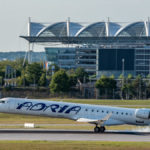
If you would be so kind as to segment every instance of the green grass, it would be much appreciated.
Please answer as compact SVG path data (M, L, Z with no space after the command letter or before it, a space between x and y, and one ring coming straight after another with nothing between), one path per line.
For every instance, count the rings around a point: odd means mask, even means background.
M27 150L25 149L32 150L127 150L149 150L150 144L150 142L107 142L89 141L60 141L56 142L44 141L0 141L0 150Z
M85 124L80 125L70 124L72 125L67 124L69 125L65 124L64 126L64 124L58 125L50 125L50 124L46 126L44 125L36 125L35 123L35 129L48 129L63 130L61 129L66 130L86 130L93 131L93 130L95 126L90 124L87 124L83 125ZM134 130L138 129L138 130L143 128L144 127L139 127L131 125L121 125L119 126L110 126L106 127L106 130ZM5 126L0 126L0 129L23 129L25 128L24 125L18 125L18 127L15 123L14 126L12 123L12 126L7 125Z
M73 130L88 130L93 131L93 130L95 126L96 125L89 125L91 124L87 125L83 126L85 125L77 125L79 126L74 125L70 126L64 125L63 124L60 126L55 125L57 126L49 126L51 125L47 126L38 126L35 128L48 129L58 129ZM118 126L106 126L106 130L133 130L142 128L144 127L139 127L131 125L122 125Z
M0 113L0 124L22 124L26 122L31 122L32 124L32 122L36 124L73 124L77 122L71 120L59 118L42 117L38 116L21 115L15 114L10 114Z
M81 130L89 130L93 131L94 125L89 124L85 123L81 123L74 121L66 119L58 118L41 117L37 116L30 116L22 115L10 114L6 114L0 113L0 124L5 124L7 125L3 126L0 125L0 128L24 128L23 124L25 123L34 123L36 128L45 129L59 129ZM131 130L136 128L136 126L124 125L122 126L116 126L106 127L106 129L111 130ZM43 125L42 124L48 124L47 126ZM15 125L17 124L21 124L23 125ZM58 125L52 125L54 124L60 124ZM41 125L40 126L36 124L41 124ZM11 124L11 126L8 125Z

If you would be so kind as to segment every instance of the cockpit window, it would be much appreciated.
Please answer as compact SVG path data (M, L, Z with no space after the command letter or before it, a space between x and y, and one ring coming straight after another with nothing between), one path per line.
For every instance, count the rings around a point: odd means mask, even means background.
M1 102L0 100L0 103L4 103L6 102L2 100Z

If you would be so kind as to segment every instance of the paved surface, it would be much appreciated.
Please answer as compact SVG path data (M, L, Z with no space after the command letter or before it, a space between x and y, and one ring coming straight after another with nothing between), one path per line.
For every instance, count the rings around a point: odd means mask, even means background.
M80 130L50 130L32 129L1 129L0 132L0 140L38 140L57 141L67 140L82 141L149 141L150 143L150 132L146 132L126 131L108 131L102 134L100 133L93 133L92 131Z
M85 124L86 123L82 124L33 124L36 126L94 126L91 124L87 124L89 123ZM24 126L24 124L0 124L1 127L3 127L10 126L8 127L17 126ZM31 122L30 122L31 124L33 123Z

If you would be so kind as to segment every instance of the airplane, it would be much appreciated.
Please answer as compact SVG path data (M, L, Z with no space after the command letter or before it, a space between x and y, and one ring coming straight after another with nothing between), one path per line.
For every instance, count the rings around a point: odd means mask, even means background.
M64 118L70 119L79 122L90 123L95 125L94 130L95 133L101 133L105 132L105 126L120 125L126 124L131 125L136 125L143 126L150 125L150 109L142 108L138 109L132 108L126 108L107 106L100 105L82 104L77 103L59 102L54 101L40 100L21 98L4 98L0 99L0 112L3 113L17 114L32 115L49 117Z

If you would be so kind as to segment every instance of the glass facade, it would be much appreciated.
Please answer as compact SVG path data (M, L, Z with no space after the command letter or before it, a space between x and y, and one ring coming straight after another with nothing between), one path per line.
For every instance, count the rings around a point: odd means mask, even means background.
M124 70L134 70L134 49L121 49L117 48L119 49L99 49L99 70L103 71L103 70L107 71L105 70L112 70L117 71L122 70L123 64L124 66ZM123 62L123 58L124 60L124 65Z
M45 49L47 60L50 64L55 64L59 66L60 68L65 69L71 69L76 67L75 64L75 48L57 48L47 47L49 48L45 48Z
M123 69L126 77L129 73L133 75L133 76L137 75L141 75L145 77L149 74L150 74L150 47L144 47L142 48L136 48L116 49L100 49L99 51L98 70L98 74L99 76L103 74L108 75L114 74L114 75L118 76L121 74ZM123 62L123 58L124 60L124 65Z
M67 69L74 69L79 67L83 68L91 75L96 74L99 76L103 74L108 76L114 74L116 77L121 75L124 70L124 75L127 76L128 74L132 74L134 76L139 74L145 77L149 74L150 74L150 47L136 48L127 47L125 48L117 47L119 48L98 48L100 49L89 47L80 46L73 48L54 48L50 47L46 48L45 49L47 60L50 64L57 64L60 68Z
M94 48L84 47L76 47L76 67L80 67L85 69L85 71L86 71L91 75L96 74L96 48L92 47Z
M141 75L146 77L149 73L150 75L150 47L146 47L148 48L137 48L135 51L135 63L136 75L140 74Z
M119 77L124 71L124 76L127 76L128 74L132 74L134 77L135 73L134 69L135 67L135 49L133 48L121 48L117 47L119 48L112 48L106 49L108 48L102 49L102 48L98 50L98 59L97 64L98 62L97 73L97 77L101 76L102 75L110 76L113 75L116 77Z
M50 62L50 64L57 64L58 55L59 51L59 49L55 48L45 48L46 56L48 62Z

